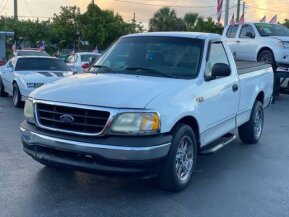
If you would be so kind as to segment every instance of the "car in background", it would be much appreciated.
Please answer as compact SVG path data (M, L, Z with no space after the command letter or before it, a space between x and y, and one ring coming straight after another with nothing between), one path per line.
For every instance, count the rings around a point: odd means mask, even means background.
M6 64L6 61L1 59L0 60L0 66L2 66Z
M93 62L99 58L102 55L98 53L86 52L79 52L72 55L67 58L66 63L74 73L81 72L83 72L89 68L91 64L91 62Z
M289 29L283 26L278 24L264 23L253 23L249 22L241 25L228 25L225 29L223 33L223 39L226 44L228 44L236 60L249 61L253 61L266 62L271 64L275 71L278 67L289 67Z
M67 65L61 60L57 58L51 57L29 56L12 57L0 70L0 96L12 95L13 99L13 103L16 107L20 107L27 98L30 93L37 88L43 85L60 79L72 75L73 73Z
M13 54L16 56L50 56L49 54L44 51L43 51L36 49L20 49L22 50L18 50Z

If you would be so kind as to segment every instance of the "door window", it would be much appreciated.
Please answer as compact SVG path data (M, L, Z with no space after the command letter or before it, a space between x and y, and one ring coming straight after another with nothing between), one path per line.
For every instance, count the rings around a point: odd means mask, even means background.
M220 42L215 42L211 44L211 48L210 48L208 60L206 64L205 75L206 77L210 77L212 73L212 69L215 64L218 63L223 63L229 65L230 65L227 56L226 52L222 43Z
M231 26L228 28L226 36L229 38L235 38L236 34L238 30L239 25L233 25L235 26Z
M250 25L243 25L240 32L240 38L255 38L255 32L252 26Z

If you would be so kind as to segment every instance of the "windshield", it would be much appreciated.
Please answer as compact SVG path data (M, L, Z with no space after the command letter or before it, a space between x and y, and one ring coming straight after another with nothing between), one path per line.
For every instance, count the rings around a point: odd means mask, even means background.
M255 25L260 35L264 37L269 36L288 36L289 38L289 29L281 25L276 24L262 23L256 23Z
M197 39L178 37L145 36L140 36L136 37L120 38L110 49L105 52L90 70L91 71L100 72L121 73L145 75L150 76L182 78L193 78L197 76L203 49L203 40Z
M49 56L49 54L45 53L47 52L33 51L18 51L17 54L19 56Z
M48 58L50 59L42 58L22 58L18 60L16 66L15 71L38 70L36 71L43 70L63 71L70 71L70 70L62 60L58 59Z
M99 54L82 54L81 57L81 62L89 62L90 58L98 59L97 58L101 55Z

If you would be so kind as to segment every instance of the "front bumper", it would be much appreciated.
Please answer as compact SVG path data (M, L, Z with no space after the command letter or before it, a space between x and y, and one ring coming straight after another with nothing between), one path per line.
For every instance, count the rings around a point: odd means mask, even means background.
M37 128L33 125L24 122L21 127L21 139L24 147L24 151L41 163L64 167L84 171L102 173L148 173L156 171L160 168L162 163L169 151L172 137L170 136L136 137L92 138L90 139L79 136L74 137L52 132L45 131Z
M275 59L277 66L282 67L288 67L289 65L289 49L280 49L282 48L278 49L274 52Z

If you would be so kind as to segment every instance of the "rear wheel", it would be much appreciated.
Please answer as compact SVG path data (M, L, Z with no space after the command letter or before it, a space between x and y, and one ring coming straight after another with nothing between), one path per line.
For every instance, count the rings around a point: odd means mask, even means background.
M273 52L271 50L267 49L268 50L264 50L259 54L258 58L258 62L262 62L266 63L271 64L274 71L276 71L277 68Z
M5 97L8 95L5 91L4 89L4 85L2 81L2 79L0 76L0 96Z
M256 144L259 140L261 137L263 131L264 119L264 115L263 106L261 102L260 101L256 101L253 107L249 121L238 128L239 136L242 142L244 142L246 144Z
M13 103L15 107L20 107L24 104L23 103L21 100L21 94L18 86L17 83L14 83L13 86Z
M176 192L184 189L188 185L190 180L196 163L197 149L195 134L194 133L190 126L183 124L178 124L173 131L173 139L170 151L169 152L166 163L163 170L159 176L159 186L167 190Z

